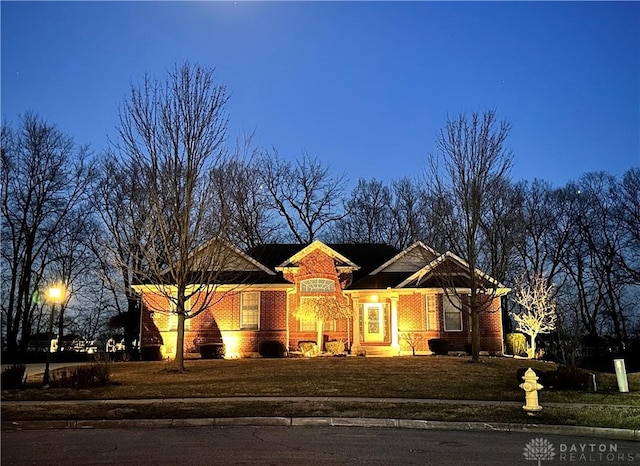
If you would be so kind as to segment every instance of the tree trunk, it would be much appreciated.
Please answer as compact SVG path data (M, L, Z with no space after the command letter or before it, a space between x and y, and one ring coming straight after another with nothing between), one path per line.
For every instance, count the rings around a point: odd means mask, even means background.
M185 307L184 290L179 285L176 308L178 319L176 342L176 348L174 364L175 368L180 372L185 372L184 361L184 341L185 319L186 316L185 311Z
M176 369L181 372L185 372L184 361L184 328L185 316L184 311L178 311L178 320L176 341L176 345L174 365Z
M529 335L531 339L530 347L527 351L527 355L529 359L533 359L535 358L536 350L536 341L537 333Z
M319 352L322 353L323 351L323 321L319 319L318 318L317 325L317 343Z
M471 325L472 347L472 362L480 362L480 337L479 326L480 328L479 310L475 306L471 310Z

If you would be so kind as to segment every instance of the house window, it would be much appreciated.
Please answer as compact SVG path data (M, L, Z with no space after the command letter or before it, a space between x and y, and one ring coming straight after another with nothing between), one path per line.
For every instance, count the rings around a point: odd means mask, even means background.
M435 295L425 295L426 309L426 329L431 331L438 330L437 325L437 312L435 299Z
M333 280L322 278L314 278L300 281L300 288L301 292L331 292L335 291L335 283Z
M169 302L170 304L168 314L168 331L177 331L178 321L178 316L176 310L176 304L174 300L170 299ZM191 319L187 318L184 323L185 331L189 331L191 328ZM188 315L191 308L191 301L190 299L185 302L185 310Z
M241 306L240 325L241 329L254 330L259 329L260 294L261 292L242 292L241 297Z
M463 323L460 298L454 295L442 295L444 320L444 331L463 331Z

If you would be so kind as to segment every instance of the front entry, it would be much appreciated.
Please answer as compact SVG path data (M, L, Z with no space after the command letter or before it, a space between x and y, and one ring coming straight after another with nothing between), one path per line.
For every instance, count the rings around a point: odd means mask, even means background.
M385 333L384 310L383 304L375 303L374 304L368 303L364 305L363 320L364 342L383 342Z

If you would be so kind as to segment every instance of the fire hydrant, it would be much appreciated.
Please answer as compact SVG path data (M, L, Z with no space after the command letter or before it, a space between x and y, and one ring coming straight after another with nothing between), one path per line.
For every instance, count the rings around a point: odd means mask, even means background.
M538 377L534 371L530 367L525 373L523 377L524 382L518 386L525 391L525 404L522 408L530 415L534 415L543 409L538 403L538 390L540 390L544 387L541 384L537 383Z

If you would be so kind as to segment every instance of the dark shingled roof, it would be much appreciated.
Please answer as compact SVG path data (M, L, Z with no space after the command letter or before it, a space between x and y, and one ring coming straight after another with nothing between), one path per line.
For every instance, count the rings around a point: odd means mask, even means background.
M374 275L367 275L363 276L359 279L355 279L351 285L346 288L348 289L379 289L394 288L409 276L411 275L411 272L381 272Z
M354 280L358 277L367 274L400 252L397 248L384 244L369 244L342 243L338 244L327 244L325 245L334 250L354 263L361 268L354 275ZM308 246L308 244L265 244L250 249L247 254L264 265L272 269L280 265L289 258Z
M249 284L290 284L290 282L284 279L282 273L278 273L271 275L263 271L240 271L234 272L231 271L227 272L222 272L211 274L212 282L219 285L232 284L248 285ZM165 279L159 283L158 280L154 280L146 279L141 281L141 284L171 284L173 283L169 274L167 274ZM190 275L189 283L195 284L199 284L203 275L197 272Z
M263 244L246 251L246 254L267 267L273 270L287 259L291 257L308 245L305 244Z
M396 255L401 252L397 248L384 244L365 243L361 244L345 243L341 244L328 244L328 246L347 258L360 267L360 269L354 273L354 281L360 277L369 273Z

